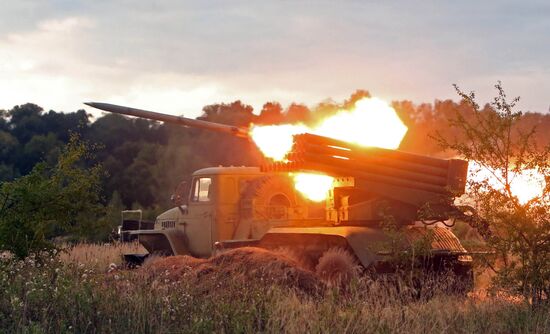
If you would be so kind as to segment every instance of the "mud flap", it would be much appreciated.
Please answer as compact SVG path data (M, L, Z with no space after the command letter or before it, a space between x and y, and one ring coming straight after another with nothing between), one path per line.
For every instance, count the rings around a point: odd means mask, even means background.
M187 247L187 239L185 233L178 229L166 229L164 230L143 230L133 231L132 234L136 234L140 243L145 247L150 254L158 254L167 256L174 255L189 255L190 253Z
M145 254L124 254L123 257L123 261L124 265L128 268L135 268L142 265L145 260L149 255L148 253L143 253Z

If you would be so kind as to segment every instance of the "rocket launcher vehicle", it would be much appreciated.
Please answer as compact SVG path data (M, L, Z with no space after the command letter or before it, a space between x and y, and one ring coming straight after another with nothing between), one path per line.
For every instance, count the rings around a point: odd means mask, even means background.
M391 209L391 213L399 222L411 222L417 220L446 220L449 212L457 212L457 208L453 205L454 198L464 193L467 178L468 162L460 159L442 159L395 150L360 146L328 137L307 133L295 135L292 151L286 156L285 162L267 162L260 167L262 171L268 173L308 172L325 174L335 177L334 185L327 202L327 220L337 223L354 224L380 220L380 213L385 207ZM248 129L244 128L139 109L105 103L89 102L89 106L110 112L170 123L186 127L195 127L250 139Z

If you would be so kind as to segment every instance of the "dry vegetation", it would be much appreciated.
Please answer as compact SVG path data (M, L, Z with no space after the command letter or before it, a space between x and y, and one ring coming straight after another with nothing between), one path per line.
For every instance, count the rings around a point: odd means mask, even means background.
M122 264L122 255L128 253L146 253L146 251L137 241L132 243L120 243L102 244L82 243L64 247L65 250L60 253L60 258L62 262L69 264L81 264L101 270L107 268L112 264L119 266Z
M70 249L68 253L49 257L42 261L30 257L23 261L4 259L0 262L0 328L2 332L95 333L137 332L142 333L209 332L325 333L329 332L348 333L422 333L431 332L470 333L474 332L495 333L544 333L550 331L550 314L546 308L533 309L521 300L502 295L488 297L475 294L466 298L439 294L429 299L417 298L381 281L372 281L365 277L353 277L345 290L334 286L328 287L320 277L309 270L301 269L295 260L282 253L274 253L253 249L242 249L225 252L207 260L197 259L187 256L152 259L138 270L109 269L109 264L119 259L119 255L136 245L93 245L81 244Z

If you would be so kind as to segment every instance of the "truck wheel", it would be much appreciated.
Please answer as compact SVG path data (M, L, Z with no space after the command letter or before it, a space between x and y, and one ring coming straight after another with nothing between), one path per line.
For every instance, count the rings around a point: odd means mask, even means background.
M300 268L311 271L315 272L315 262L316 264L315 258L306 252L305 251L286 246L281 246L283 247L278 247L273 249L272 251L280 254L296 262Z
M339 286L347 286L351 281L353 279L357 277L359 273L359 266L353 256L343 248L336 247L328 249L319 259L319 261L315 269L317 274L320 277L330 285Z

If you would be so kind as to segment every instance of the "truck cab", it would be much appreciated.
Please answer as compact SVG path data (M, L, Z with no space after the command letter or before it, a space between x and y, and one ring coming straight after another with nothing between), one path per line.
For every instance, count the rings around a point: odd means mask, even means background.
M190 182L179 187L174 196L176 206L158 216L152 230L133 231L130 233L137 235L141 244L148 250L149 254L156 253L167 255L176 255L185 254L197 257L211 257L216 242L230 240L234 241L260 239L271 227L287 223L295 219L302 219L307 216L307 207L300 195L295 192L291 180L285 175L271 175L261 172L259 167L211 167L198 170L192 174Z

